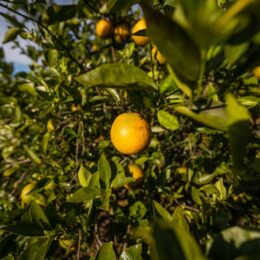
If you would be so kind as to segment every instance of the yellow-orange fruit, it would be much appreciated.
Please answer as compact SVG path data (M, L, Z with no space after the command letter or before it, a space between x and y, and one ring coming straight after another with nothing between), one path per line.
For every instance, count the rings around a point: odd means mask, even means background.
M127 39L130 34L130 32L129 28L127 24L120 24L116 26L114 30L115 40L117 43L121 44Z
M152 50L152 54L154 58L157 62L161 64L165 64L166 63L166 59L159 51L155 45Z
M113 33L113 26L111 22L107 20L103 19L99 20L96 24L96 35L102 38L106 38L110 37Z
M138 113L129 112L125 113L119 115L114 121L111 128L110 134L112 143L117 150L122 153L130 155L132 154L136 154L142 151L149 145L151 138L151 130L148 122Z
M258 66L254 68L253 71L254 76L258 78L259 80L260 78L260 66Z
M133 35L136 33L142 30L148 29L147 28L147 27L146 23L144 19L139 20L133 27L132 30L132 38L136 45L142 46L146 45L149 41L149 37L147 36L143 36Z
M137 165L135 164L132 164L128 165L129 174L130 172L132 179L133 177L135 181L127 184L125 186L126 188L131 189L137 188L142 182L144 177L144 173L142 169Z

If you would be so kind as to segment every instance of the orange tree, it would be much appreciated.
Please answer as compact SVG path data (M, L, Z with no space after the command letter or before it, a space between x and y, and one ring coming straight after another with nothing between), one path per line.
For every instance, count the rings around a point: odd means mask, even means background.
M119 0L80 1L72 5L58 5L43 1L11 1L0 1L1 14L9 24L3 43L11 42L32 60L29 71L14 74L11 64L6 63L2 48L0 58L0 183L0 259L188 259L233 259L241 257L256 259L259 254L259 183L260 178L259 125L259 80L256 67L260 66L260 0L196 0L173 0L147 1ZM151 141L145 150L137 154L125 155L118 152L113 146L110 139L110 129L115 118L125 112L137 112L148 121L151 128ZM136 165L143 175L141 185L133 185L135 177L128 165ZM107 35L100 37L96 34L98 20L110 25ZM24 47L19 46L18 36L28 41L28 45ZM144 19L140 28L135 26L140 19ZM129 147L136 141L132 136L129 140ZM158 52L165 60L165 64L158 59ZM142 38L142 44L134 43Z

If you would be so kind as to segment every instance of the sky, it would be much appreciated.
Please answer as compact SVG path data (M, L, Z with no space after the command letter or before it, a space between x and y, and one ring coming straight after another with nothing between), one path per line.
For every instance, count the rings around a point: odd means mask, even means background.
M15 69L14 73L21 71L28 71L29 69L28 65L31 64L31 60L25 55L21 54L19 49L15 48L12 48L13 46L12 42L4 44L2 44L4 37L5 34L8 28L8 25L5 19L1 16L0 17L0 46L4 48L6 61L11 62L14 64L14 69ZM61 4L65 5L68 4L72 4L76 1L70 0L56 0L52 2L54 2L57 4ZM26 40L25 40L18 36L17 40L20 44L22 46L26 46L29 42L29 45L33 43ZM0 12L5 12L7 11L0 7Z

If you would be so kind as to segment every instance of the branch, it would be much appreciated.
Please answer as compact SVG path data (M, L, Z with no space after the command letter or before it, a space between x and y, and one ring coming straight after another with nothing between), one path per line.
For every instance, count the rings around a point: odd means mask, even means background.
M33 22L34 22L41 27L46 31L47 31L52 38L65 50L69 58L73 61L78 65L79 65L82 70L85 70L84 66L75 59L68 48L67 47L67 46L63 44L63 42L50 31L49 28L37 20L33 18L19 12L11 8L0 3L0 6L22 17Z

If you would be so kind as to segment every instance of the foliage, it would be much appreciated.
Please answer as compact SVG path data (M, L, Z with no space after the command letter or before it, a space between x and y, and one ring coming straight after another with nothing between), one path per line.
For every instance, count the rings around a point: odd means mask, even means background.
M143 1L138 6L134 0L113 0L83 1L70 5L58 5L44 1L0 1L1 14L10 24L3 43L10 42L33 61L29 71L14 74L12 65L5 61L4 52L0 48L0 181L0 259L145 259L149 258L158 259L256 259L259 254L259 207L260 162L259 139L259 103L260 99L259 80L251 71L260 64L260 4L258 0L238 0L200 1L184 0ZM112 145L109 135L111 125L115 117L126 111L138 112L151 123L152 139L148 148L140 154L128 156L118 153ZM124 41L116 41L117 34L105 39L95 36L95 23L104 17L113 23L114 28L120 24L128 24L131 28L140 18L144 15L148 28L137 34L150 36L150 43L142 47L135 46L130 36ZM139 165L146 175L141 186L135 189L128 189L124 186L133 181L126 166L133 163ZM20 196L22 190L28 183L35 183L34 188L29 193L32 203L25 203ZM154 44L166 59L167 65L160 64L153 58L152 49ZM29 44L23 49L16 40L20 37L27 40ZM66 249L58 243L59 239L68 245Z

